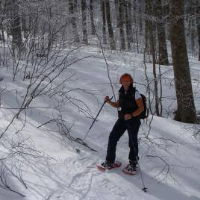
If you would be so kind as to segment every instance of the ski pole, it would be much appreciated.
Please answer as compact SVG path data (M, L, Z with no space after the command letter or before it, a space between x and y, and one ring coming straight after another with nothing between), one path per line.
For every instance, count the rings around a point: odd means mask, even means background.
M106 102L105 100L101 107L99 111L93 121L86 134L84 138L83 137L83 142L85 140L88 135L89 132L93 126L96 120L104 106ZM113 95L110 99L111 101L113 99Z

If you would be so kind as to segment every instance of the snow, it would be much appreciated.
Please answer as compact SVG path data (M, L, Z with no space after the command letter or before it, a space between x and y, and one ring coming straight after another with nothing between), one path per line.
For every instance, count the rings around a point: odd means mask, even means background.
M117 110L105 105L94 126L89 132L85 142L99 152L93 152L77 143L69 141L66 136L59 133L56 123L44 123L53 119L63 119L67 127L71 127L70 134L74 137L84 138L93 119L102 105L104 96L112 93L107 73L105 61L99 49L94 47L84 47L73 52L69 58L69 62L87 57L69 66L49 88L52 93L56 91L58 95L41 95L32 102L29 109L21 114L12 124L0 140L0 155L10 156L7 163L14 170L17 165L27 188L15 178L8 176L10 185L17 191L26 196L25 197L1 188L0 193L0 200L84 200L139 200L155 200L159 199L166 200L200 200L200 149L199 138L194 136L196 126L173 121L171 113L176 106L172 66L161 66L163 77L163 92L165 97L163 102L165 118L150 115L147 122L142 122L139 134L139 147L140 165L145 184L148 189L147 193L143 193L140 173L134 176L128 176L121 171L128 161L128 138L126 132L120 140L117 149L117 159L122 162L123 167L102 173L96 169L95 165L105 159L109 134L117 118ZM12 70L1 66L0 73L4 80L0 81L1 101L1 109L0 116L1 120L0 129L2 134L18 109L5 109L9 108L17 108L21 105L29 80L22 81L22 71L16 76L16 80L12 82ZM107 51L106 56L114 89L116 96L120 86L118 82L119 78L123 73L127 72L133 75L138 90L145 94L145 79L142 55L130 53L111 52ZM199 62L191 57L190 62L196 108L200 110L200 98L198 81L200 74ZM18 156L12 153L19 149L23 149L26 154ZM55 89L61 82L71 76L69 80L65 82L64 87ZM149 77L152 77L152 64L147 64ZM61 54L66 55L70 50L65 49ZM69 96L73 102L68 101ZM151 129L148 128L151 121ZM22 147L18 145L22 141ZM68 96L64 98L64 94ZM29 153L35 156L28 155Z

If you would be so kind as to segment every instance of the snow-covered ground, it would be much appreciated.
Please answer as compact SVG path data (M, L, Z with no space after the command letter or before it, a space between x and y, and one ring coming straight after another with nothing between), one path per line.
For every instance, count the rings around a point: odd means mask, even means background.
M92 122L92 118L96 115L102 104L105 95L113 96L107 73L106 63L99 49L92 47L83 47L70 54L69 62L73 62L78 59L82 59L68 67L52 84L48 89L48 93L44 94L33 100L26 112L22 112L0 139L0 152L1 158L8 156L5 162L1 160L2 169L5 169L3 163L11 169L23 179L24 184L20 183L15 177L6 176L9 185L25 197L19 195L0 188L0 200L106 200L154 200L158 199L167 200L200 200L200 139L194 136L197 127L176 122L172 120L172 111L176 106L172 66L161 66L163 77L163 114L165 118L150 115L147 121L142 122L139 134L139 145L140 165L145 184L148 189L147 193L143 193L140 173L134 176L125 175L121 170L128 162L128 138L126 132L118 143L117 152L117 159L122 162L122 167L103 173L97 170L95 165L105 160L108 136L117 118L117 111L106 104L97 120L84 141L99 152L94 152L77 143L69 141L65 135L59 134L64 129L58 129L58 122L45 123L53 119L61 120L70 130L70 136L84 138ZM14 83L12 79L12 69L1 66L0 75L5 78L0 83L1 98L0 127L2 134L15 114L25 94L30 79L22 80L22 69L18 74ZM123 73L128 72L134 77L135 85L141 93L146 94L145 87L146 83L143 62L143 55L130 53L110 52L105 52L116 97L119 87L118 80ZM200 74L199 62L191 57L190 62L196 109L200 110L199 78ZM152 64L147 64L148 77L152 77ZM68 77L70 77L62 87L56 87ZM69 50L62 51L65 56ZM19 151L25 152L19 155Z

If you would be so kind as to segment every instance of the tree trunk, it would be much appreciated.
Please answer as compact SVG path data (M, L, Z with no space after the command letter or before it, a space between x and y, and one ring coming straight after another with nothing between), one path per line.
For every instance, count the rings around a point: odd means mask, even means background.
M73 0L69 0L69 12L71 16L71 20L73 32L74 38L75 36L74 41L76 42L80 42L78 33L78 29L77 27L75 13L76 13L75 10L75 6Z
M81 0L81 4L82 16L82 24L83 38L83 42L84 44L88 44L88 40L87 25L87 19L86 6L87 8L86 0Z
M193 19L192 18L189 22L189 26L190 36L189 34L190 38L190 47L192 55L195 55L195 51L196 47L195 40L196 39L195 36L196 31L194 30L195 24L195 20ZM192 13L195 14L195 11Z
M126 48L125 40L124 27L124 4L123 0L119 0L119 21L120 37L120 46L121 44L120 48L121 50L125 50Z
M78 13L78 0L73 0L74 6L74 12L77 13Z
M94 21L94 13L93 2L94 4L93 0L90 0L90 14L91 28L91 34L94 35L96 34L95 26Z
M141 36L143 33L143 28L144 30L143 25L143 16L142 18L143 11L142 6L143 8L143 2L142 2L139 0L139 2L137 2L137 3L139 7L139 32Z
M109 0L105 0L106 6L105 4L106 10L106 15L108 30L109 37L110 47L112 50L115 50L116 48L115 42L113 29L112 24L110 10L110 4Z
M148 18L146 21L146 27L145 31L146 37L146 46L150 47L149 48L149 54L150 54L152 58L153 68L153 72L154 80L153 78L154 83L154 87L155 105L155 112L157 116L160 116L159 105L158 85L158 83L156 69L156 45L154 33L155 27L155 25L152 20L153 12L153 0L146 0L145 11L146 14Z
M29 33L29 31L27 23L27 17L26 16L22 16L21 19L22 26L22 30L24 34L24 36L27 40L28 39Z
M103 35L103 44L107 44L106 33L106 20L105 5L105 1L103 0L101 1L101 5L102 17L103 25L102 29Z
M120 22L119 17L119 0L116 0L114 1L115 3L116 16L117 20L117 27L118 29L120 25L119 20Z
M146 16L145 23L145 34L146 52L148 56L149 54L150 56L151 52L150 52L152 48L151 47L150 45L152 41L151 40L151 35L152 27L151 29L152 23L150 17L147 16L152 16L151 15L152 11L150 10L152 10L151 5L151 1L153 0L145 0L145 14L147 17ZM146 62L150 62L150 60L149 56L147 57L149 58L145 58L149 60Z
M162 0L156 0L155 4L156 8L157 25L158 42L159 52L159 61L158 61L160 65L168 65L169 63L168 58L167 47L166 40L165 27L163 19L163 15Z
M132 3L133 3L130 9L130 10L133 9L133 13L131 19L132 22L131 22L134 34L134 36L132 33L133 37L133 41L132 41L134 45L134 49L136 46L137 53L141 52L140 51L139 45L141 40L141 35L143 35L142 25L141 27L141 25L143 20L142 17L140 17L142 13L141 12L141 2L136 1L138 0L133 0ZM146 45L145 43L145 50L147 46Z
M197 118L196 113L194 102L192 87L190 72L187 51L186 42L184 28L184 18L183 1L181 0L171 0L170 9L170 33L171 45L173 65L174 71L175 85L177 101L177 111L175 116L175 120L187 123L195 123Z
M133 38L132 23L131 3L130 0L128 0L125 4L125 16L126 28L127 42L128 48L130 51L131 47L131 43L133 42Z
M200 4L198 1L197 3L197 16L196 14L197 18L196 16L197 28L198 42L199 48L199 54L198 59L200 62Z
M5 17L3 17L5 13L4 12L5 9L4 8L3 2L1 0L0 3L0 12L2 15L0 19L1 20L0 23L0 40L2 40L4 44L5 41L4 30L3 24L4 18Z
M160 116L159 106L159 102L158 87L157 73L156 70L156 54L155 41L154 41L155 39L153 33L153 23L151 23L150 28L150 49L151 47L150 51L152 56L153 70L153 75L154 79L153 80L154 84L154 88L155 102L155 112L157 116Z
M19 10L19 5L18 0L10 0L9 3L11 4L9 4L11 19L11 27L12 41L13 50L17 48L20 52L22 49L22 39L21 26Z

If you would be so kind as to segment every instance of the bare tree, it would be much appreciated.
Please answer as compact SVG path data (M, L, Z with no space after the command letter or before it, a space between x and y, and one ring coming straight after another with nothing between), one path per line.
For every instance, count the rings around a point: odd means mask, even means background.
M69 12L71 16L71 20L73 31L74 36L75 38L75 42L80 42L79 38L77 25L76 18L75 5L73 0L69 0Z
M197 30L198 43L199 47L199 52L198 59L200 62L200 5L199 1L197 1L196 16Z
M124 27L124 23L125 19L124 12L125 6L123 5L125 5L124 1L120 0L119 1L119 22L120 38L120 48L121 50L125 50L126 48L125 38Z
M169 63L168 59L167 46L166 41L165 26L165 22L163 18L163 12L162 1L160 0L156 0L155 5L156 8L155 8L157 20L157 26L158 42L158 46L159 56L158 63L161 65L168 65Z
M146 23L145 30L146 38L145 43L146 41L146 46L145 51L149 48L149 53L152 56L153 70L153 74L154 78L153 80L154 84L155 102L155 107L156 115L159 116L160 116L159 106L159 102L158 87L157 73L156 66L156 41L154 35L155 25L153 22L151 17L153 16L153 1L147 0L146 1L146 13L149 17L150 18L146 19ZM146 52L144 53L148 53L148 52Z
M110 0L105 0L106 15L107 23L109 38L110 48L113 50L117 49L116 48L116 46L114 36L113 28L111 18L110 4Z
M81 0L81 4L82 18L82 24L83 38L83 42L84 44L88 44L88 39L87 24L87 11L86 7L87 9L87 4L86 0Z
M95 25L94 22L94 1L92 0L90 0L90 14L91 28L91 34L94 35L95 35L96 31Z
M103 0L101 2L101 6L102 18L102 22L103 26L102 24L103 39L103 44L107 44L106 33L106 18L105 5L105 1Z
M4 1L0 1L0 11L1 15L0 20L0 40L2 40L5 44L5 32L3 22L6 17L6 11L5 7L6 3Z
M117 27L119 27L119 0L116 0L114 1L115 5L115 9L117 21Z
M170 3L170 33L171 45L173 65L174 71L175 81L175 85L177 100L177 111L175 116L175 120L187 123L195 123L197 118L196 115L196 111L194 103L193 93L189 65L187 51L185 36L184 25L184 20L183 18L184 14L183 5L183 1L181 0L171 0Z
M13 50L18 49L20 51L22 47L22 38L21 27L21 23L19 11L19 4L18 0L8 0L7 6L9 7L11 22L10 21L10 26L12 37L12 44Z
M125 18L126 30L127 44L129 51L131 48L131 43L133 43L133 38L132 23L132 9L131 2L132 1L128 0L124 2L125 6Z

